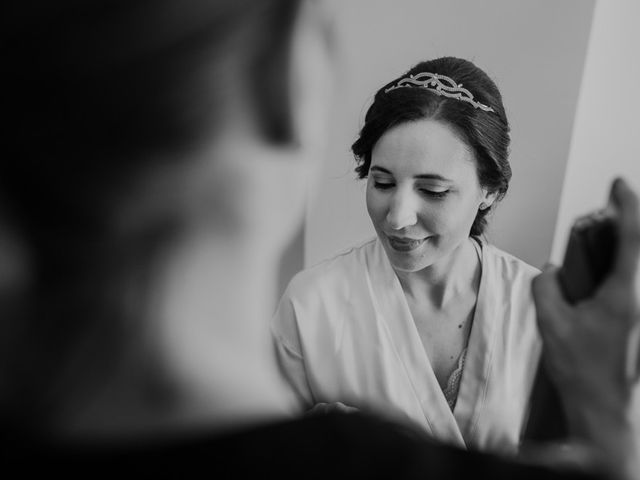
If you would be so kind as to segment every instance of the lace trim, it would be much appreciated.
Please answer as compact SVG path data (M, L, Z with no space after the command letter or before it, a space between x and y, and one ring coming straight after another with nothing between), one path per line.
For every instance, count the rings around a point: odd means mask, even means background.
M467 348L465 348L458 359L457 366L455 370L449 375L446 387L443 392L450 408L453 412L457 399L459 388L467 352Z

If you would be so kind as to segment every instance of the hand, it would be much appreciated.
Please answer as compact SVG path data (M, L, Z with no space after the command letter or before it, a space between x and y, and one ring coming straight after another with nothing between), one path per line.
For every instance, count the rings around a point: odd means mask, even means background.
M359 409L354 407L348 406L340 402L322 403L318 403L306 412L305 415L311 415L326 414L334 412L349 413L359 412Z
M570 306L563 297L557 279L557 268L550 267L533 281L533 292L538 313L538 322L545 350L545 363L551 378L557 386L566 410L571 434L577 439L587 442L603 451L606 458L622 476L640 477L640 411L638 381L638 353L640 330L640 303L637 278L640 253L640 211L638 198L623 180L616 180L611 189L610 202L617 214L618 250L613 269L592 297Z

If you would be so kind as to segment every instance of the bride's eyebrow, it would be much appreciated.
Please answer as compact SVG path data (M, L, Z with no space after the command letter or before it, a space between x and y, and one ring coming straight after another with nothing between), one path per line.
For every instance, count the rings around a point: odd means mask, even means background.
M431 180L435 180L448 183L453 183L453 180L447 178L441 175L437 174L420 174L412 176L414 179ZM383 167L379 166L372 166L370 169L371 172L377 172L387 174L393 176L393 173L389 170Z
M393 175L392 172L382 167L378 166L372 166L370 169L370 171L374 172L378 172L390 175Z
M419 175L413 175L415 176L413 178L417 179L436 180L449 183L453 183L453 180L447 178L437 174L417 174Z

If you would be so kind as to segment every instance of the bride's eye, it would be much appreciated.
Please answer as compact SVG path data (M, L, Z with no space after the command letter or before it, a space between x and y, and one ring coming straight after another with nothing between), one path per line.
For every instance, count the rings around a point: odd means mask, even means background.
M376 189L385 190L392 188L394 185L394 183L390 182L388 182L374 181L374 186Z
M425 195L434 198L444 198L449 192L449 190L438 191L426 189L420 189L420 192Z

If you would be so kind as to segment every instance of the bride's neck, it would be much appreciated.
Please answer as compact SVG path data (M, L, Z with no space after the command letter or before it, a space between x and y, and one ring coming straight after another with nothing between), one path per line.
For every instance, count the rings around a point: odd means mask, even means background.
M420 301L427 301L432 303L437 307L443 307L447 304L470 292L477 292L480 270L480 264L476 248L473 244L474 240L470 238L463 242L448 255L430 266L415 272L409 272L395 271L404 291L408 298Z

